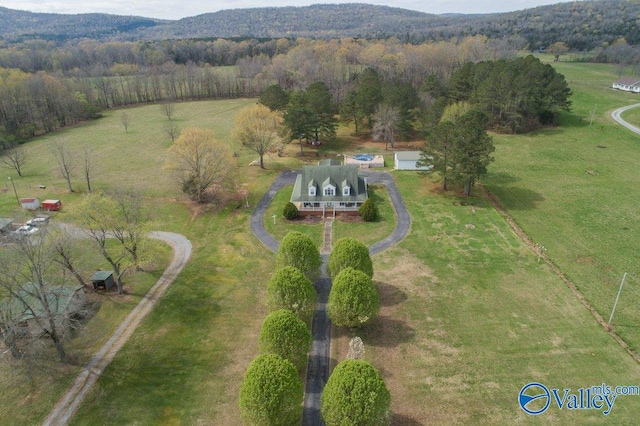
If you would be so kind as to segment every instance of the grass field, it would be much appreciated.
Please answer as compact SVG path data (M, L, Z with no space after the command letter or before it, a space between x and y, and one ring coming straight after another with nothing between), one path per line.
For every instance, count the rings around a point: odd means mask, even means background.
M577 424L602 423L604 416L596 411L551 410L535 419L521 411L516 400L521 387L534 379L551 387L575 389L599 384L634 385L640 368L598 324L563 282L525 245L477 189L471 200L441 193L434 184L411 173L394 175L412 217L412 231L401 244L374 257L375 280L380 290L382 309L378 320L359 333L365 342L366 358L381 370L391 391L396 424L491 424L548 422ZM237 397L244 370L257 351L257 334L267 311L261 302L274 259L250 233L248 221L251 210L234 201L222 209L204 209L182 201L177 190L161 169L163 149L170 143L160 130L165 118L155 105L127 110L133 121L128 135L118 122L121 111L110 111L103 119L28 143L29 148L43 156L29 165L26 178L16 179L22 196L31 185L48 184L41 198L56 196L72 204L78 195L68 196L45 146L57 137L77 147L94 140L104 168L96 177L96 187L136 185L145 191L155 210L158 229L182 233L194 243L193 259L106 371L71 424L239 424ZM603 315L608 312L624 269L631 273L613 327L632 343L637 339L633 311L636 282L637 217L634 212L638 174L633 165L637 139L610 123L603 112L630 103L627 95L609 90L614 69L605 66L559 63L575 93L573 115L563 116L564 126L525 136L495 136L497 151L486 184L534 241L543 245L552 261L561 267ZM70 378L73 368L39 385L18 368L6 373L6 380L21 384L11 398L0 399L0 419L9 424L38 424ZM251 100L231 100L178 105L177 119L180 126L196 125L213 128L221 140L227 140L234 112ZM280 169L297 167L301 162L292 155L266 158L267 171L246 166L255 156L237 146L240 178L249 191L249 205L256 205ZM619 424L634 424L640 409L640 397L620 397L606 421ZM334 155L341 148L371 151L371 147L351 140L324 147L322 155ZM336 360L344 359L348 332L336 329L333 351ZM0 196L0 214L13 214L15 199L8 187ZM384 216L391 218L386 191L375 189ZM288 231L278 222L270 231L278 238ZM394 224L384 220L384 232L369 234L380 239ZM336 236L365 232L336 229ZM286 191L280 191L276 202L286 202ZM318 240L322 229L307 231ZM588 124L596 106L593 126Z
M563 116L561 127L523 136L496 136L496 159L485 182L527 234L537 243L545 247L546 253L575 284L604 318L609 318L622 276L627 271L628 276L613 323L615 329L637 352L640 347L640 330L637 326L637 307L640 303L640 267L636 259L639 237L637 200L640 196L637 154L640 147L640 137L613 123L606 113L621 106L637 103L637 98L631 94L609 89L611 82L617 78L613 67L579 64L557 64L557 68L566 76L574 91L574 112ZM595 105L596 112L592 126L590 120Z
M381 313L373 323L360 332L336 331L334 358L343 359L348 348L348 338L355 334L363 337L367 358L381 370L391 391L396 424L502 424L546 422L564 424L602 423L603 414L593 411L572 412L551 409L537 418L530 417L518 408L517 398L520 388L533 380L551 387L576 389L602 383L632 384L640 368L594 320L592 316L557 277L515 234L479 191L468 203L475 205L475 212L454 195L439 195L432 184L409 175L397 174L397 182L412 216L412 233L398 246L374 257L375 280L381 295ZM640 397L621 397L607 420L621 424L630 423L640 408Z

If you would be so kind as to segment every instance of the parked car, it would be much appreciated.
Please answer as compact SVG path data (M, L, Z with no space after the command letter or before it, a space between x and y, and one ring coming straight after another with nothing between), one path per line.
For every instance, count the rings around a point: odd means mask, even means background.
M49 217L36 217L26 222L26 226L27 225L34 227L38 227L46 225L49 221Z
M15 231L17 235L25 236L32 235L38 232L39 230L37 227L28 225L24 225L20 227Z

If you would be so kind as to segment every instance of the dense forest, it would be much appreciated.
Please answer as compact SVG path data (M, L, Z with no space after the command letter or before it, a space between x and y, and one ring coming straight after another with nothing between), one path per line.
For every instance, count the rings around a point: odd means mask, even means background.
M145 41L187 38L292 38L303 37L328 39L345 37L368 38L396 37L404 42L418 43L481 35L494 39L520 37L532 51L562 40L573 50L590 50L608 45L621 38L634 45L640 43L640 2L633 0L592 0L567 2L507 13L470 15L436 15L396 8L364 4L318 5L303 7L262 8L226 10L173 21L99 14L65 15L32 13L0 8L0 40L11 43L34 39L40 39L61 43L86 39L102 41Z

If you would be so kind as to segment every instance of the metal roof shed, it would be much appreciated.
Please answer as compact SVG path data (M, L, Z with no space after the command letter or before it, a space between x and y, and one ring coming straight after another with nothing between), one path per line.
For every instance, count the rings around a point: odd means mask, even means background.
M106 291L110 290L114 286L113 272L109 271L98 271L92 275L90 279L93 283L94 290L102 288Z

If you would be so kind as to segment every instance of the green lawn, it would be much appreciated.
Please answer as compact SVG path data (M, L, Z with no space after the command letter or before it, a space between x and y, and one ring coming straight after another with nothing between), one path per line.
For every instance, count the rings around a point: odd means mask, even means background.
M545 247L546 253L574 283L604 318L609 318L622 276L626 271L628 275L614 321L614 329L637 351L640 347L640 330L637 326L637 307L640 303L640 267L636 259L640 230L637 226L640 176L636 159L640 145L640 137L611 122L605 115L605 111L638 102L634 95L609 89L611 82L616 79L615 68L580 64L558 64L559 70L565 74L575 94L575 113L563 115L563 126L522 136L496 136L496 162L491 165L489 177L484 180L488 188L498 196L504 206L533 241ZM593 125L588 124L596 102L598 106Z
M159 198L176 197L181 194L171 175L163 169L166 148L171 145L171 140L164 130L169 121L157 104L128 109L106 111L103 118L38 138L25 145L29 155L23 178L18 177L15 171L5 167L7 174L13 178L20 197L37 196L41 198L67 198L67 187L58 170L57 164L50 147L55 143L60 143L76 153L78 157L72 186L77 190L85 190L86 186L81 172L83 148L90 147L92 151L92 186L99 189L118 188L142 188L148 196ZM241 148L228 137L236 111L256 101L251 99L220 100L176 104L176 113L171 122L180 128L197 127L211 128L220 140L227 141L239 155L238 165L247 165L256 156ZM121 122L123 112L129 116L130 125L127 133ZM47 187L43 190L35 188L41 184Z
M579 388L605 383L613 385L633 385L640 367L598 324L562 281L525 245L479 191L470 199L460 199L452 195L437 195L428 180L407 174L397 174L396 179L412 217L412 232L401 244L374 257L374 279L382 296L380 316L362 331L335 330L334 357L342 360L348 348L348 336L357 335L363 338L367 359L381 370L392 395L392 404L398 424L500 424L548 422L578 424L603 422L603 414L593 411L574 412L552 408L537 419L527 415L517 405L519 390L530 381L538 381L552 388ZM620 424L633 423L640 408L640 397L621 397L606 421Z
M375 222L345 222L338 220L334 222L333 229L333 241L348 237L355 238L367 245L370 245L387 237L395 228L397 222L394 210L386 188L382 185L369 185L369 197L373 199L379 211L379 220Z
M275 239L279 241L288 233L292 231L300 232L308 236L316 245L320 249L323 244L324 223L320 221L309 223L301 218L294 221L288 221L283 216L283 212L284 206L290 201L293 186L287 186L277 192L271 204L265 214L264 222L265 228Z

